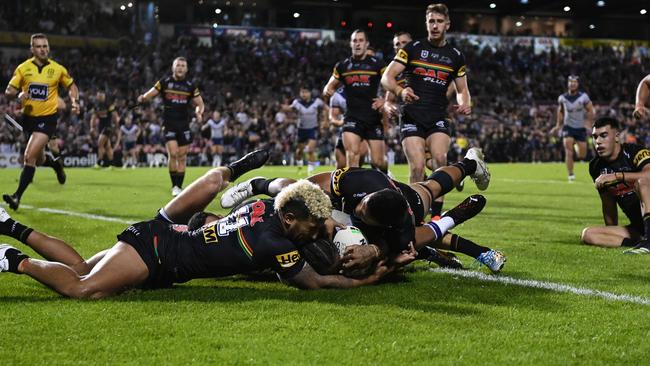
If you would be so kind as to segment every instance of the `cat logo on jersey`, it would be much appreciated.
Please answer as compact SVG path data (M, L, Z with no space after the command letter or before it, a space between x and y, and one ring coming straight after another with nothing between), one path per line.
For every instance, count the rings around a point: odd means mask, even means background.
M635 156L633 160L633 162L634 166L638 167L642 162L649 158L650 158L650 150L646 149L641 149Z
M403 63L407 63L408 61L408 56L407 52L402 49L401 49L399 50L398 50L396 55L394 59Z
M333 193L337 196L341 196L340 187L340 180L342 176L349 168L347 166L346 168L338 169L333 172L331 181Z
M216 221L204 227L203 228L203 232L204 240L205 244L211 244L218 243L218 237L215 229L215 225L216 225L218 221Z
M289 268L296 264L300 259L300 257L299 252L296 250L291 252L279 255L276 255L276 259L282 268Z

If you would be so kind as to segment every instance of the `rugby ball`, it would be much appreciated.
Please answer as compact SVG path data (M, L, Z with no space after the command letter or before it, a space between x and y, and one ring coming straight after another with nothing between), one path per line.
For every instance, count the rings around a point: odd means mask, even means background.
M351 245L364 245L368 244L367 240L363 234L362 234L361 230L354 226L348 226L343 229L338 229L334 236L333 241L334 244L338 249L341 256L344 254L346 248Z

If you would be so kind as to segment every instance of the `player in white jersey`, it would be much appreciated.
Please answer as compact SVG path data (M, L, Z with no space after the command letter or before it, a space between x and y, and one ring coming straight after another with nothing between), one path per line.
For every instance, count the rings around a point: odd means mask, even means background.
M565 161L568 173L568 179L570 183L575 180L574 169L574 145L577 145L577 151L576 158L582 160L586 157L587 147L586 138L587 130L591 130L591 126L595 115L593 105L589 97L585 92L579 91L579 77L571 74L568 78L568 91L558 97L558 109L556 126L551 129L551 134L556 134L561 128L565 155Z
M210 129L210 146L212 157L213 157L212 164L213 167L221 166L222 162L222 156L224 148L223 143L224 130L226 126L226 118L221 116L220 111L214 111L211 117L206 124L202 126L202 130Z
M318 132L320 125L321 115L324 111L323 120L325 120L324 116L327 116L327 105L319 98L313 98L310 90L305 87L300 87L300 98L294 99L290 105L282 105L283 111L295 111L298 116L298 128L297 145L295 153L295 160L300 168L303 164L303 155L308 154L308 173L311 174L317 164L316 161L316 145L318 137Z
M329 122L338 129L337 136L337 141L335 146L336 168L341 169L346 166L346 155L342 137L342 127L344 123L344 117L347 110L347 102L345 98L343 88L339 88L331 97L329 103ZM367 140L362 140L360 148L360 166L362 166L369 149Z
M123 160L124 158L123 168L127 168L130 164L133 169L137 166L139 153L140 153L140 147L137 143L141 131L138 124L134 123L131 114L127 114L124 118L124 124L120 128L120 134L123 145Z

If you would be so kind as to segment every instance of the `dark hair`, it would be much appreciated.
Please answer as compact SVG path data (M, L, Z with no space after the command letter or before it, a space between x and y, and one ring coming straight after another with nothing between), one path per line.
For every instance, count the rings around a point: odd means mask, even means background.
M381 226L390 227L401 224L408 212L408 203L402 194L392 189L386 188L372 194L372 196L367 199L367 213L373 220L378 222Z
M47 41L47 36L43 33L34 33L36 34L32 34L30 40L30 45L33 45L33 41L36 39L46 39Z
M401 35L405 35L409 37L410 38L412 38L411 34L408 32L404 31L400 31L400 32L395 33L393 37L393 38L403 36Z
M608 125L613 129L617 129L616 130L620 129L619 121L614 118L610 117L600 117L594 122L593 127L594 128L599 128L604 127Z
M449 18L449 13L448 8L445 4L439 3L435 3L437 4L431 4L427 7L426 12L426 16L430 13L438 13L443 15L447 18Z
M367 41L369 41L369 37L367 31L366 31L362 29L355 29L351 34L351 36L357 33L363 33L366 40Z
M198 229L205 225L206 218L209 216L217 216L211 212L201 211L192 215L188 222L187 227L188 225L188 231L193 231Z
M287 201L281 209L282 214L292 213L296 219L301 220L305 220L311 218L310 212L307 206L303 200L299 199L291 199Z

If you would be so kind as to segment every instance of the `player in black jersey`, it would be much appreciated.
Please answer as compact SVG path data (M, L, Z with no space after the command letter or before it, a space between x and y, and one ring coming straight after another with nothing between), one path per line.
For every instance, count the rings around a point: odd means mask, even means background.
M137 101L140 104L151 99L160 94L163 96L164 112L163 117L164 123L163 127L168 155L168 164L170 177L172 184L172 195L176 196L181 192L185 173L188 148L192 140L191 132L189 127L190 119L190 107L194 106L194 115L197 121L201 123L204 110L204 104L197 85L186 78L188 69L187 60L182 57L177 57L172 63L172 74L160 80L145 94L138 96Z
M356 168L339 169L333 172L321 173L308 178L322 188L331 198L335 208L351 216L351 225L358 226L371 243L377 247L363 246L352 248L360 253L351 253L348 266L363 266L376 258L376 254L391 258L400 256L406 250L411 247L418 250L438 239L442 239L447 230L477 214L483 206L485 202L482 196L472 196L437 222L423 223L424 219L434 199L448 192L467 175L475 179L490 179L486 174L487 170L482 160L474 160L465 158L462 162L440 168L426 181L407 185L391 179L386 175L375 170ZM221 204L224 208L233 207L254 195L260 194L275 195L295 180L286 178L266 179L257 177L238 184L222 194ZM450 235L446 239L436 244L444 248L461 252L472 256L495 272L499 271L506 260L502 253L475 244L465 239Z
M425 174L425 149L429 149L434 161L434 168L446 165L450 139L450 130L447 112L448 102L446 95L451 82L455 83L458 105L456 109L459 114L471 114L470 96L467 84L465 59L461 52L447 43L445 36L450 24L447 7L441 3L428 6L426 13L426 24L429 38L411 42L398 51L394 59L389 65L382 78L382 86L405 102L401 123L402 142L410 170L410 182L423 181ZM403 73L406 75L406 85L403 87L397 84L397 76Z
M606 226L590 227L583 229L581 238L584 243L598 246L613 247L640 245L631 252L636 253L650 253L650 246L648 240L650 235L650 151L643 145L620 143L619 133L620 129L618 121L609 117L604 117L596 120L593 127L592 134L597 155L590 163L589 170L600 196L604 221ZM627 226L619 225L617 204L631 222ZM638 242L643 235L647 239Z
M331 205L326 195L315 185L307 181L301 181L289 187L273 200L258 201L242 207L222 219L207 223L194 231L187 231L184 225L173 225L159 218L134 224L118 235L118 242L111 248L97 254L86 261L67 243L36 231L10 218L4 209L0 209L0 233L11 236L29 246L50 261L32 259L7 244L0 245L0 272L24 273L65 296L76 298L101 298L119 293L129 288L163 288L195 278L218 277L268 269L272 269L291 284L301 288L354 287L375 282L387 272L386 266L379 266L374 273L363 279L353 279L338 275L319 275L300 256L298 248L322 234L325 219L331 214ZM261 166L268 158L268 152L256 151L235 163L213 169L193 183L162 210L170 219L181 219L205 207L228 182L249 170Z
M118 126L119 117L115 108L115 105L109 102L104 91L98 91L95 100L95 104L91 118L91 135L98 134L98 147L96 168L110 166L113 160L113 148L111 142L111 137L114 133L119 133L119 124Z
M323 91L323 96L328 100L335 92L339 85L343 85L347 106L347 111L343 128L343 144L346 151L346 162L348 167L358 167L360 163L360 148L362 140L367 140L370 147L371 161L374 166L384 172L388 170L385 151L384 133L380 111L383 107L383 98L378 98L378 90L380 81L385 65L381 59L366 54L369 44L366 32L362 30L356 30L351 35L350 44L352 56L336 64L329 80Z

